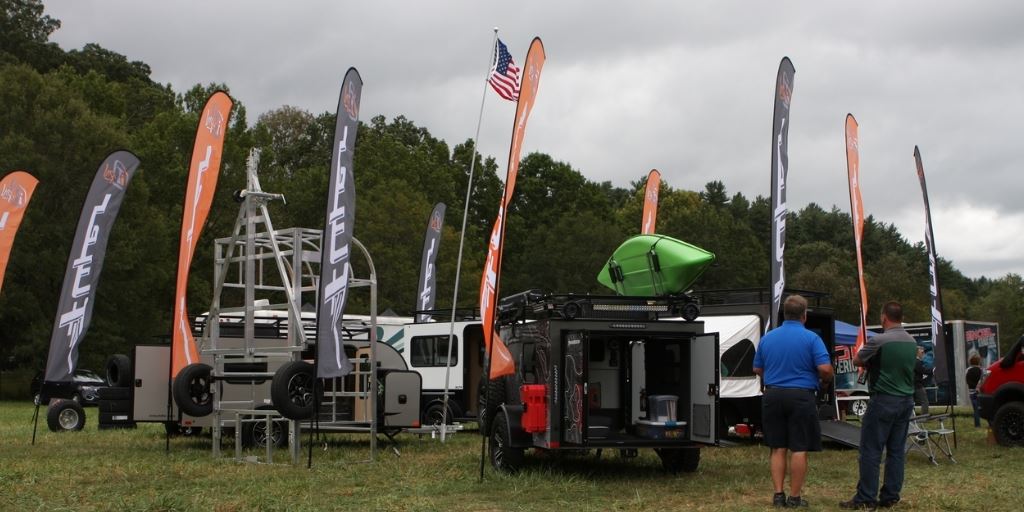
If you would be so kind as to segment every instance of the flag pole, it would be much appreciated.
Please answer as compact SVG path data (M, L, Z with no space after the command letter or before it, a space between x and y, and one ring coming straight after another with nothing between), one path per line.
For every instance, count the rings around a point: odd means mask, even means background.
M487 73L485 77L475 136L473 140L471 162L464 205L464 211L461 228L452 306L449 337L448 342L448 352L446 362L445 381L443 397L442 420L440 428L440 439L443 444L446 440L446 426L448 419L448 410L450 375L453 339L457 305L465 231L467 222L469 204L471 195L477 150L477 145L482 122L482 118L487 92L487 84L491 68L494 64L495 48L498 36L498 27L493 27L493 38L489 53ZM465 385L473 385L471 382Z

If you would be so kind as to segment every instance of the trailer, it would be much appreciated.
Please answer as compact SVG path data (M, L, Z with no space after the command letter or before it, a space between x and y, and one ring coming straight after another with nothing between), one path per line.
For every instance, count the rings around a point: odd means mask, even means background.
M639 449L654 448L667 472L696 471L700 460L700 447L718 444L717 411L719 392L718 333L705 332L703 322L676 320L682 307L692 307L690 298L553 295L532 290L501 300L497 325L515 361L516 374L487 382L480 434L487 436L491 463L498 471L515 472L523 462L525 450L570 451L617 449L625 456L635 456Z
M324 240L322 231L308 228L274 229L266 203L284 199L282 195L263 192L257 176L258 151L252 150L247 167L247 188L234 194L241 204L231 236L214 240L214 285L209 314L196 321L200 360L186 366L171 380L170 347L138 347L134 353L136 373L132 396L135 418L139 421L156 421L189 429L208 425L212 430L214 457L220 454L222 436L235 434L235 458L241 460L245 434L252 432L253 444L266 446L267 462L272 461L272 448L287 446L293 463L299 461L300 433L311 428L321 432L362 432L370 434L370 459L375 458L378 432L391 436L405 428L419 427L420 376L410 371L396 349L377 341L377 277L369 253L359 239L351 239L353 257L361 255L366 274L346 273L348 292L369 292L369 321L343 321L336 342L352 364L352 371L343 377L318 379L314 365L318 335L315 316L305 304L318 304L321 252Z

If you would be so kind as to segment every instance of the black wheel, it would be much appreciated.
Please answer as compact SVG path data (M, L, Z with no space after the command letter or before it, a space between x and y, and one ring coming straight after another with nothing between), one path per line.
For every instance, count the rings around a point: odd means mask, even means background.
M106 378L108 386L118 388L126 388L130 386L132 378L131 362L128 356L123 354L117 354L110 357L106 364Z
M447 414L444 414L445 410L444 404L441 402L434 402L427 407L422 416L422 423L424 426L439 425L445 422L450 425L453 423L453 419L455 415L450 403L447 409Z
M184 367L175 378L172 384L172 393L174 401L182 412L192 417L201 417L211 414L213 410L212 382L211 377L212 368L208 365L201 363L194 363Z
M253 421L247 421L242 423L241 430L241 443L243 447L258 447L263 448L267 446L268 440L275 448L283 448L288 446L288 425L287 421L278 419L271 422L271 427L268 431L264 415L245 418ZM268 409L263 406L258 409Z
M489 418L493 417L499 406L505 403L506 399L506 377L502 377L490 381L489 386L486 377L482 377L480 384L478 415L478 421L481 435L488 436L490 429Z
M663 468L669 473L690 472L696 471L699 465L700 457L700 453L699 448L689 448L667 449L654 449L661 460Z
M849 405L850 412L858 417L863 418L867 411L868 403L867 399L858 399L850 401L850 407Z
M509 426L504 411L498 411L494 417L494 425L493 432L489 438L489 454L492 467L501 472L511 474L515 473L521 468L524 458L524 450L520 448L513 448Z
M1001 445L1006 446L1024 446L1024 402L1007 402L998 408L995 414L991 424L996 441Z
M681 313L685 321L694 321L700 314L700 308L697 304L693 303L688 303L683 306Z
M313 365L302 361L291 361L279 368L274 374L271 385L271 397L275 408L286 418L296 420L308 419L313 416L314 399L315 393L322 393L323 385L315 376Z
M181 425L175 422L165 422L164 424L166 433L172 437L182 436L187 437L192 437L201 435L203 428L196 426L187 426Z
M48 408L47 415L47 424L49 429L54 432L79 431L84 428L86 417L83 407L78 403L72 400L62 399L52 401Z

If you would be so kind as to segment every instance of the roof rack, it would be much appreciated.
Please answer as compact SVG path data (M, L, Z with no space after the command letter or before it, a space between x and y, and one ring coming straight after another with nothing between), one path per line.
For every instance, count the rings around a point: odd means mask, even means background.
M652 297L563 294L549 293L536 288L502 298L498 306L498 324L508 324L523 320L551 318L570 320L579 319L652 320L663 318L682 318L690 322L698 317L700 311L699 302L694 298L685 294L669 295Z

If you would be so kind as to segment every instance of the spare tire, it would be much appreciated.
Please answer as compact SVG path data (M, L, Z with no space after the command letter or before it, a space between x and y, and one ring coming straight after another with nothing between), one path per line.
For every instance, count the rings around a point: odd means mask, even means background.
M506 403L507 393L506 389L507 385L508 377L504 376L492 380L488 383L486 377L481 377L478 398L478 418L479 430L482 435L486 437L490 435L489 420L494 417L500 405Z
M285 418L296 420L302 420L312 418L314 411L314 400L315 394L322 394L323 386L320 380L316 378L313 365L304 361L290 361L279 368L274 374L271 385L271 397L273 405Z
M212 367L202 363L193 363L184 367L174 379L172 386L172 394L174 401L182 412L190 416L197 417L207 416L213 412L213 400L211 380Z
M119 388L131 387L132 375L131 361L128 356L123 354L115 354L109 358L106 364L106 378L108 386Z
M83 407L78 403L72 400L64 399L55 399L49 404L47 412L47 424L49 429L53 432L79 431L84 428L86 417Z

